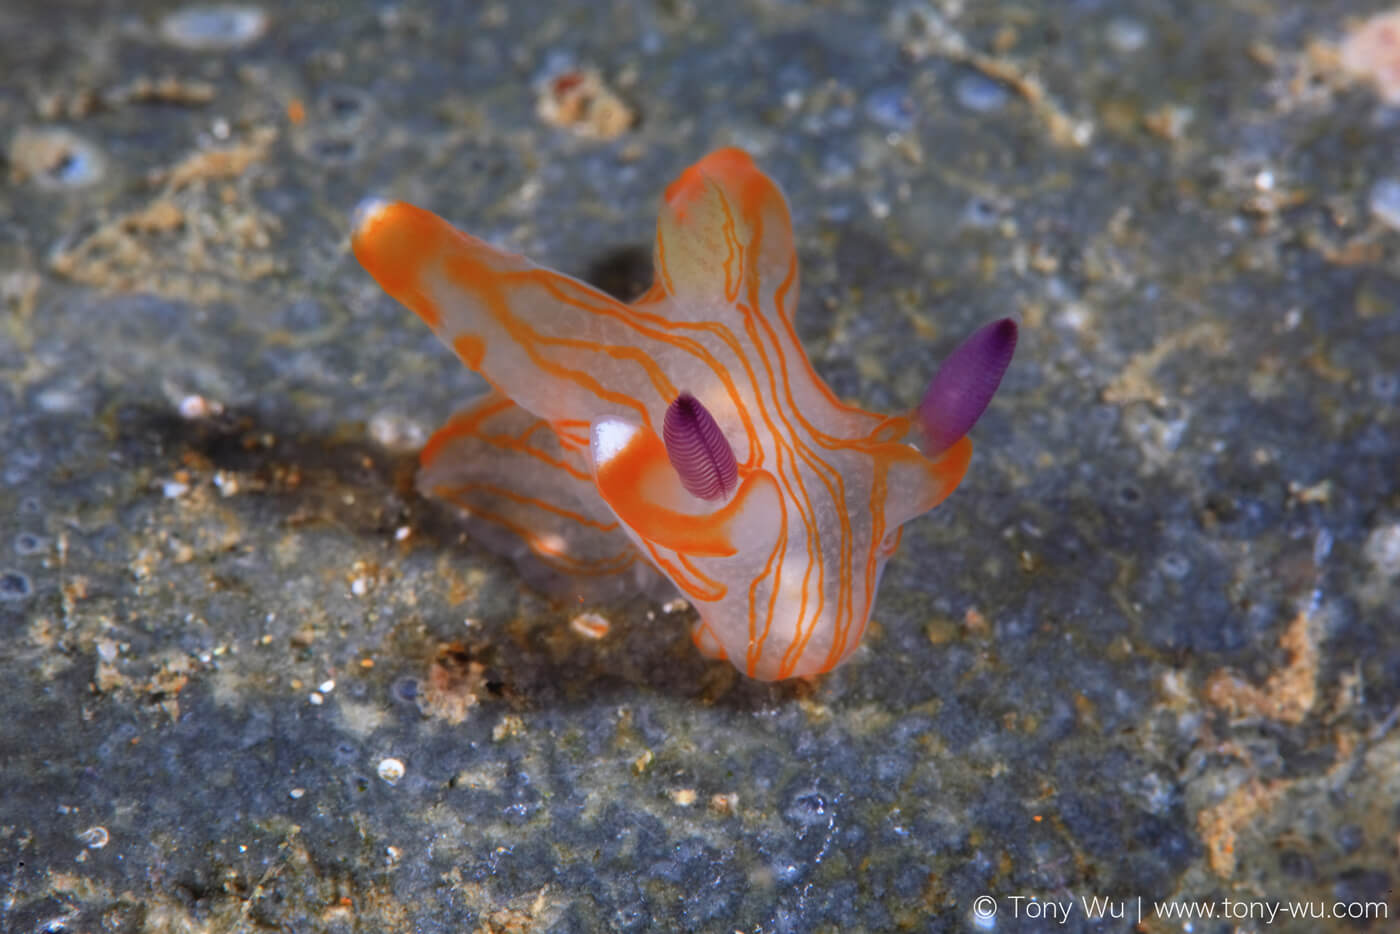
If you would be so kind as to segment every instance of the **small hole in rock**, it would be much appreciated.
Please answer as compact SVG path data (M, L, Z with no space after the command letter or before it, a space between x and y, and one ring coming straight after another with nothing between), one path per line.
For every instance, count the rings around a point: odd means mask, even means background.
M15 570L0 571L0 601L24 599L32 594L32 585L27 575Z
M22 532L17 535L13 543L14 551L23 556L28 556L40 553L46 549L46 542L42 537L28 532Z
M338 138L327 138L318 140L311 145L311 155L331 163L344 163L352 161L358 154L359 146L354 140Z
M419 694L418 681L411 677L404 677L395 681L391 688L391 693L396 700L406 703L415 703Z

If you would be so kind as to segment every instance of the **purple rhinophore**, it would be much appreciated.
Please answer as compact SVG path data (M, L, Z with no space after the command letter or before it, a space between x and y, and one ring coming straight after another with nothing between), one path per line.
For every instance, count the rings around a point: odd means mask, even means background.
M668 406L663 423L663 441L669 458L686 490L696 497L707 500L717 500L726 497L736 489L738 481L737 463L731 447L713 417L698 399L687 392L683 392Z
M1017 341L1018 330L1014 319L1004 318L983 326L962 342L944 362L933 377L917 411L926 436L925 453L932 458L948 449L968 432L990 403L1012 358Z

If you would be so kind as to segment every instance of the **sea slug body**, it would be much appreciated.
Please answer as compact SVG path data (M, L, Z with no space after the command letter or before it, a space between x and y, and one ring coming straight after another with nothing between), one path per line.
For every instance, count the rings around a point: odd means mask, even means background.
M794 331L798 265L787 206L776 185L739 149L720 149L687 169L666 189L656 232L654 285L631 305L467 235L428 211L402 202L367 201L356 213L351 243L356 257L386 291L416 314L494 390L454 415L421 452L420 488L452 503L572 581L636 580L648 565L670 580L699 611L691 637L705 655L726 659L750 677L768 680L828 672L861 643L884 564L898 545L901 525L937 505L957 487L973 451L966 434L989 403L1014 352L1017 328L1009 318L984 326L951 355L915 411L886 417L840 402L815 372Z

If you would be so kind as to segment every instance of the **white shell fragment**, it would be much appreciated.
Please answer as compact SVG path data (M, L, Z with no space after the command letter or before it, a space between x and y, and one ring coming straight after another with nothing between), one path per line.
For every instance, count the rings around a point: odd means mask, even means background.
M107 845L110 839L109 832L102 825L94 825L76 836L78 840L90 849L101 849Z
M406 770L402 761L396 758L388 757L379 761L377 768L377 773L380 778L390 785L394 785L404 777Z

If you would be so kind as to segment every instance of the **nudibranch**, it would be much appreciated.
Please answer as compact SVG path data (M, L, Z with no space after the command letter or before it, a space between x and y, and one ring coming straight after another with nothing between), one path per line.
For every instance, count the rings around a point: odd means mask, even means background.
M799 272L788 208L776 184L740 149L714 151L681 174L665 191L658 219L652 288L631 304L465 234L426 210L402 202L368 201L356 211L351 242L356 258L389 294L417 314L464 363L484 376L494 390L454 415L421 452L420 488L519 538L541 562L580 579L635 575L639 557L671 581L699 611L691 637L703 653L728 660L750 677L767 680L824 673L848 658L863 638L883 567L898 545L901 525L941 503L967 471L972 448L966 432L986 408L1012 356L1018 330L1009 318L986 325L960 346L936 374L916 411L890 417L840 402L812 367L793 327Z

